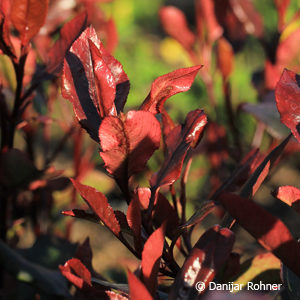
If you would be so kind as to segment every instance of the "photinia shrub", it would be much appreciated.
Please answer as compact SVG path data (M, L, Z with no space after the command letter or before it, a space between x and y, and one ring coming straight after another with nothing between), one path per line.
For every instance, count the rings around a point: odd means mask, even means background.
M0 103L1 148L0 157L0 265L0 288L6 296L6 286L16 285L16 294L11 298L46 299L237 299L299 299L300 246L293 232L287 224L256 200L257 192L279 164L299 149L300 135L300 85L297 60L299 45L294 42L299 34L298 28L291 33L285 28L295 26L299 13L294 14L290 21L286 21L289 1L273 1L279 18L274 36L268 37L264 30L262 18L251 1L195 0L195 31L191 30L183 11L173 6L162 7L159 12L161 23L167 34L178 41L194 65L174 70L155 79L148 94L136 110L127 110L126 103L130 90L130 81L122 65L112 54L117 44L116 24L98 6L97 1L78 0L58 14L59 1L33 0L3 0L0 4L0 51L15 77L13 83L8 73L1 70ZM69 241L73 218L68 218L65 233L58 232L53 216L55 191L66 191L71 184L72 194L63 215L103 225L138 260L138 267L127 271L127 284L109 281L95 270L92 264L93 254L88 237L79 247ZM250 35L258 39L265 52L264 68L258 83L253 79L260 102L256 104L243 103L237 109L232 104L231 81L235 56ZM189 91L199 74L203 82L215 116L208 115L203 107L189 111L180 125L172 118L168 106L174 95ZM113 179L125 208L121 211L113 208L110 195L105 195L97 189L82 183L87 173L94 168L93 154L96 147L98 152L97 158L107 175ZM209 162L207 184L199 194L198 206L188 219L192 205L188 195L188 180L194 160L200 154ZM210 286L236 284L246 286L248 282L283 284L282 289L264 291L267 295L245 291L235 295L225 291L211 291ZM277 186L272 193L274 197L299 213L300 189L292 185ZM70 180L52 165L55 159L63 150L69 138L72 142L73 176ZM238 123L241 111L253 114L258 121L252 144L246 143ZM255 240L261 249L244 260L238 227L243 227ZM35 236L35 243L28 249L17 248L24 222L31 223ZM59 86L62 95L72 106L76 120L71 119L64 100L59 103L60 114L54 111L54 104L59 98ZM217 99L214 75L220 74L223 103ZM218 111L224 103L227 127L218 119ZM56 140L53 124L59 128L60 135L55 147L51 144ZM265 128L271 133L266 147L263 140ZM77 192L87 205L78 205L76 196ZM25 147L15 146L21 135ZM20 285L26 292L26 296L18 294ZM138 184L138 175L145 178L143 184ZM198 170L197 177L203 176L203 170ZM58 252L55 260L50 254ZM279 119L287 128L278 125Z

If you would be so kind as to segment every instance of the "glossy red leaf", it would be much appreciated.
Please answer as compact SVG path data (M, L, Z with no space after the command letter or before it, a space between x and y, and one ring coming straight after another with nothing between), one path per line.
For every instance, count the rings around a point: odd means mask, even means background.
M207 36L210 43L214 42L216 40L222 35L223 31L222 27L219 25L217 20L215 16L214 7L214 1L212 0L197 0L196 3L196 17L198 33L201 38L201 39L205 39Z
M203 130L207 122L207 118L203 111L203 110L198 109L189 113L186 118L185 123L183 126L180 125L174 128L169 134L166 139L167 154L164 162L159 172L153 175L151 179L151 186L155 189L163 185L170 185L179 178L181 171L184 159L188 150L192 147L195 147L199 142L201 138Z
M234 55L233 50L231 45L225 38L221 37L217 42L217 63L218 67L221 72L222 75L225 80L229 77L233 69L234 59Z
M154 296L156 291L157 285L157 277L159 270L161 257L163 252L164 245L165 239L164 240L165 230L165 225L163 225L153 232L147 240L144 247L142 254L141 269L142 269L143 281L149 292Z
M141 228L142 219L141 218L141 214L140 203L138 198L138 194L134 194L129 204L126 217L127 219L128 224L132 231L134 235L134 240L135 250L139 253L140 253L142 249Z
M153 299L146 287L144 285L132 272L128 271L128 279L130 295L130 299L133 300L141 300L139 299L148 300L153 300Z
M59 266L61 273L72 283L77 287L81 289L86 284L90 286L92 285L91 282L91 274L88 269L84 266L80 260L76 258L69 259L63 266Z
M169 35L180 43L186 50L191 50L195 42L196 37L195 36L188 27L186 18L182 11L177 8L173 6L165 6L159 10L159 15L164 31Z
M109 204L106 198L102 193L91 187L81 184L77 180L71 179L74 186L79 193L95 213L99 217L106 227L110 229L118 237L120 233L120 226L115 216L114 212L112 208Z
M100 154L105 163L105 166L108 172L113 175L122 189L125 189L129 178L134 174L143 170L148 160L156 149L159 148L161 134L160 125L152 113L141 111L130 111L125 115L121 115L121 118L110 116L105 118L102 122L99 131L99 137L102 150Z
M99 40L93 28L89 27L75 40L65 58L62 80L62 95L72 102L75 114L77 118L85 129L89 132L92 138L98 141L98 130L100 125L101 119L107 115L116 114L115 107L111 98L103 98L103 95L107 95L112 92L115 94L116 84L113 76L110 70L104 60L101 56L104 50L103 46ZM104 83L100 87L104 89L99 89L99 81ZM96 69L100 66L102 67L100 70ZM94 44L97 46L92 46Z
M48 0L13 0L11 10L11 20L14 26L19 32L21 41L23 45L27 45L33 36L37 34L44 23L46 18L48 5Z
M292 207L300 214L300 191L298 188L291 186L283 186L281 187L280 187L273 193L275 197L282 201L288 205Z
M189 90L198 72L202 68L201 64L193 67L179 69L159 77L152 83L151 90L149 94L142 104L140 109L143 110L148 111L154 114L160 113L162 111L162 107L165 101L170 97L178 93L183 92Z
M298 263L300 256L300 245L296 242L288 229L283 222L278 219L253 201L249 199L240 197L238 195L226 193L221 195L220 200L223 205L233 218L235 218L239 224L251 234L266 250L270 251L299 276L300 274L300 267Z
M87 25L87 13L83 12L65 24L62 28L60 32L60 37L49 51L47 55L46 68L47 72L54 75L58 75L62 69L64 57L67 51L68 51L72 44L79 36L86 27Z
M285 69L283 72L275 90L275 94L277 106L281 118L281 122L287 126L292 132L296 139L300 142L300 130L299 126L300 120L300 77L295 73L289 70Z
M170 299L177 299L178 296L184 295L185 299L191 300L196 299L199 293L196 289L195 284L200 281L204 282L207 289L208 283L212 281L218 271L228 259L232 249L235 239L233 232L226 228L222 228L218 225L215 226L206 231L200 238L191 251L179 273L178 273L169 293Z

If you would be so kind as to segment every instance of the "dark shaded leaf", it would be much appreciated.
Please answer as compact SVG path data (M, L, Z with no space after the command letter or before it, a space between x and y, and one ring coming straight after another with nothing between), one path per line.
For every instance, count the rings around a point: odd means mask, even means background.
M286 146L291 136L290 134L286 139L268 154L265 158L255 170L249 179L245 184L242 189L240 193L240 196L245 198L253 196L259 188L264 180L267 176L270 170L278 158L282 153Z
M156 149L159 148L161 133L160 125L152 113L141 111L129 111L126 115L122 115L120 118L111 116L105 118L101 124L99 131L99 137L102 150L100 154L105 163L106 168L109 173L113 175L116 180L123 191L126 191L126 187L128 183L128 179L134 174L143 170L148 160Z
M49 51L47 55L46 67L46 71L51 74L55 75L59 74L61 70L63 65L63 61L66 53L69 49L74 41L78 38L87 25L87 13L83 12L65 24L62 28L60 32L60 37Z
M251 200L232 194L221 194L220 201L233 218L235 218L240 225L245 229L268 251L270 251L282 261L286 265L299 276L300 274L300 267L298 263L300 256L300 246L293 238L289 230L281 221Z
M120 226L116 218L113 210L109 204L106 198L102 193L91 187L81 184L77 180L71 179L74 186L79 193L95 213L99 217L106 227L112 231L118 237L120 233Z
M152 296L150 294L147 289L144 285L134 274L129 271L128 272L128 279L130 294L130 299L133 300L141 300L139 299L148 300L153 300Z
M198 109L191 112L187 115L184 126L180 125L174 128L169 134L166 139L167 154L164 162L159 172L153 175L151 179L151 186L155 189L163 185L170 185L179 178L181 171L184 159L188 150L192 147L195 147L199 142L201 138L203 130L207 122L207 118L203 111L203 110Z
M20 38L23 45L27 45L33 36L37 34L44 23L46 18L47 11L48 5L48 0L13 0L11 10L11 19L13 24L20 34Z
M300 281L299 276L296 275L296 274L283 264L282 263L281 274L284 285L286 288L288 292L290 298L288 299L292 300L296 300L300 298Z
M299 127L300 119L300 77L295 73L289 70L285 69L283 72L275 90L275 94L277 106L281 118L281 122L287 126L292 132L296 139L300 142L300 131Z
M57 271L50 270L39 265L32 263L28 261L19 254L10 248L0 240L0 263L3 268L7 271L13 274L18 280L29 283L34 285L43 293L51 295L62 296L71 299L71 295L69 293L67 283L59 272Z
M25 153L17 149L11 149L5 152L0 155L0 182L4 185L10 187L16 187L20 188L21 187L25 188L31 181L36 179L40 174L40 173L36 168L32 162L26 155Z
M177 8L173 6L165 6L159 10L159 15L164 31L169 35L180 43L186 50L191 50L195 42L196 37L195 36L188 27L186 18L182 11Z
M172 286L170 292L169 299L177 299L178 296L185 299L196 299L199 293L195 288L195 284L201 280L208 288L208 283L212 281L216 273L227 260L231 252L235 240L234 235L229 229L216 225L203 234L195 245L185 261Z
M141 211L139 199L137 194L134 194L129 205L126 216L128 224L134 235L134 242L135 250L139 253L141 253L142 249L141 227L142 220L141 217Z
M81 289L86 284L90 286L92 286L91 279L91 274L88 269L84 266L80 260L76 258L69 259L63 266L59 266L61 273L73 284L77 287Z
M286 136L287 136L288 132L288 130L280 121L280 116L277 109L275 102L265 102L267 103L262 103L254 104L246 103L242 104L241 109L251 114L258 120L262 122L266 125L266 129L273 137L277 139L281 139Z
M161 257L163 252L164 245L165 239L164 240L165 230L165 226L164 224L153 232L147 240L144 247L142 254L142 259L141 266L143 278L143 281L149 292L154 296L156 291L157 285L157 278L159 270Z
M154 114L160 113L162 111L162 107L165 101L170 97L178 93L183 92L189 90L198 72L202 68L201 64L193 67L179 69L159 77L152 83L151 90L149 94L142 104L140 109L143 110L148 111Z
M66 216L69 216L78 218L90 221L97 223L99 223L100 219L95 213L79 209L74 209L72 210L66 211L62 211L62 214Z

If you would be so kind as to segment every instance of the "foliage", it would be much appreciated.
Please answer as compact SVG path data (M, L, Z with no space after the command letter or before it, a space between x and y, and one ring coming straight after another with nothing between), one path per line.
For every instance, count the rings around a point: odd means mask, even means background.
M11 299L18 299L18 293L5 288L6 282L18 286L24 284L25 298L56 299L231 299L234 295L209 290L210 283L246 282L250 280L266 283L282 282L284 288L275 294L272 290L266 292L271 299L297 299L300 273L300 246L291 229L277 216L256 201L258 191L274 170L291 155L296 157L300 139L299 118L300 102L299 62L299 44L295 42L299 34L299 12L294 13L287 22L289 1L274 1L273 7L278 15L276 29L264 28L262 16L250 0L194 0L195 22L193 30L183 11L174 6L164 6L157 12L164 30L181 48L193 66L182 67L154 79L148 94L135 110L128 110L126 104L130 91L130 80L121 63L112 54L118 42L116 26L112 18L108 18L96 1L76 1L75 6L59 8L60 1L34 0L3 0L0 4L0 45L3 69L0 102L1 147L0 160L0 262L3 267L0 273L2 293ZM119 242L125 246L140 263L138 267L127 271L127 283L113 282L98 274L92 266L93 253L88 239L78 246L69 241L75 218L105 226ZM244 50L250 35L264 51L264 69L252 76L259 103L234 105L233 94L235 61ZM188 112L182 124L176 124L170 110L173 96L185 92L190 93L198 75L201 79L208 105ZM116 185L115 194L106 195L81 181L96 166L93 156L96 146L99 152L97 160ZM207 161L208 167L195 174L207 173L207 182L198 189L198 208L194 209L188 192L193 171L192 165L200 156ZM62 235L53 219L54 193L72 190L64 215L71 217ZM272 195L298 212L299 189L291 185L277 186ZM238 226L245 229L261 247L246 262L239 246ZM55 170L53 163L65 151L68 140L72 141L73 177L69 181L64 171ZM27 250L17 248L25 222L30 222L34 230L36 243ZM247 140L249 133L241 126L247 112L258 120L252 143ZM126 210L114 209L111 200L117 194ZM263 295L240 292L240 299L262 299ZM71 120L68 104L58 93L59 86L62 95L72 106L76 121ZM87 205L80 205L76 196L78 192ZM51 249L58 252L54 259L46 252ZM10 71L14 72L15 80L11 79ZM212 218L219 225L211 225ZM188 218L191 207L194 213ZM75 287L69 289L68 282ZM24 146L18 146L21 139ZM71 19L62 25L66 18Z

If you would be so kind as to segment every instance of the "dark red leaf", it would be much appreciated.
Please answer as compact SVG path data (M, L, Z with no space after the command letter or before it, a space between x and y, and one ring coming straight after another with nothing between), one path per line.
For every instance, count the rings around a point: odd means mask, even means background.
M169 134L166 139L167 154L164 162L159 172L153 175L151 179L151 186L155 189L163 185L170 185L179 178L181 171L184 159L188 150L192 147L195 147L199 142L204 128L207 122L207 118L203 111L199 109L191 112L187 115L184 126L180 125L174 128Z
M60 32L60 37L49 51L47 55L46 67L46 71L51 74L55 75L59 74L62 68L64 57L67 51L68 51L72 44L79 36L85 28L87 24L87 13L83 12L65 24L62 28Z
M81 184L77 180L71 179L74 186L79 193L95 213L101 220L105 225L108 228L118 237L120 233L120 226L116 218L113 210L109 204L105 196L94 188Z
M166 6L161 8L159 12L159 17L165 32L180 43L186 50L191 50L195 42L195 36L188 27L187 22L185 16L182 11L177 8L173 6Z
M180 295L185 295L185 299L196 299L199 293L196 289L195 284L200 281L204 282L207 289L208 283L213 280L217 272L228 259L232 249L235 239L233 232L226 228L222 228L218 225L216 225L203 234L193 248L180 271L177 275L169 294L170 299L176 299Z
M167 74L163 75L159 77L152 83L151 90L149 94L142 104L140 109L143 110L148 111L154 114L160 113L163 105L166 100L170 97L178 93L183 92L189 90L198 72L202 68L201 64L193 67L179 69Z
M217 61L218 67L221 72L222 75L225 80L229 77L233 69L234 59L234 55L233 50L231 45L225 38L221 37L217 42Z
M72 283L77 287L81 289L82 287L83 289L84 284L88 284L89 286L93 285L91 283L91 275L88 269L84 266L80 260L76 258L72 258L65 263L64 266L59 266L61 273Z
M279 187L274 193L274 196L288 205L292 207L300 214L300 191L298 188L291 186L281 186L283 187Z
M163 105L161 109L162 123L162 128L164 140L168 135L175 127L175 125L173 121L167 112L164 108Z
M232 217L236 219L238 223L252 235L266 250L270 251L282 261L287 266L299 276L300 274L300 267L298 263L300 256L300 245L293 238L289 230L281 221L251 200L246 198L243 198L237 195L228 193L221 195L220 200L221 202Z
M256 192L268 174L270 169L276 162L279 157L282 153L286 146L289 140L291 135L289 135L286 139L268 154L264 159L257 167L249 179L245 184L242 189L240 193L240 196L245 197L245 198L252 197ZM254 164L256 165L257 165L258 161L254 160ZM257 159L261 159L258 156ZM251 165L252 169L254 165Z
M143 281L149 292L154 296L156 291L157 285L157 277L159 270L161 257L163 252L164 245L165 239L164 240L165 230L165 224L164 224L153 232L147 240L144 246L142 254L141 269L142 269Z
M37 34L44 23L46 18L48 5L48 0L13 0L11 10L11 19L13 24L20 34L20 38L23 45L27 45L33 36Z
M219 25L217 20L216 19L214 11L214 4L213 0L197 0L196 3L196 17L198 33L201 39L201 40L206 38L207 36L210 43L214 42L216 40L222 35L223 31L222 27Z
M141 222L142 224L141 215L141 211L139 199L137 194L134 194L128 207L127 214L127 216L126 216L128 224L132 231L134 235L134 240L135 250L139 253L141 253L142 249L141 228Z
M174 208L163 194L159 193L158 194L157 200L154 206L153 217L154 222L157 227L162 225L165 221L166 223L166 235L171 238L173 238L176 231L179 225L179 221L178 216Z
M144 285L134 274L129 271L128 272L128 279L130 294L130 299L133 300L141 300L139 299L148 300L153 300L152 296L150 294L147 289Z
M296 139L300 142L300 130L299 126L300 120L300 77L295 73L289 70L285 69L283 72L275 90L275 94L277 106L281 118L281 122L287 126L292 132Z
M105 118L102 122L99 131L99 137L102 150L100 154L105 163L107 171L114 176L122 190L126 189L128 179L134 174L143 170L148 160L156 149L159 148L161 134L160 125L152 113L141 111L130 111L125 115L121 115L121 118L110 116Z

